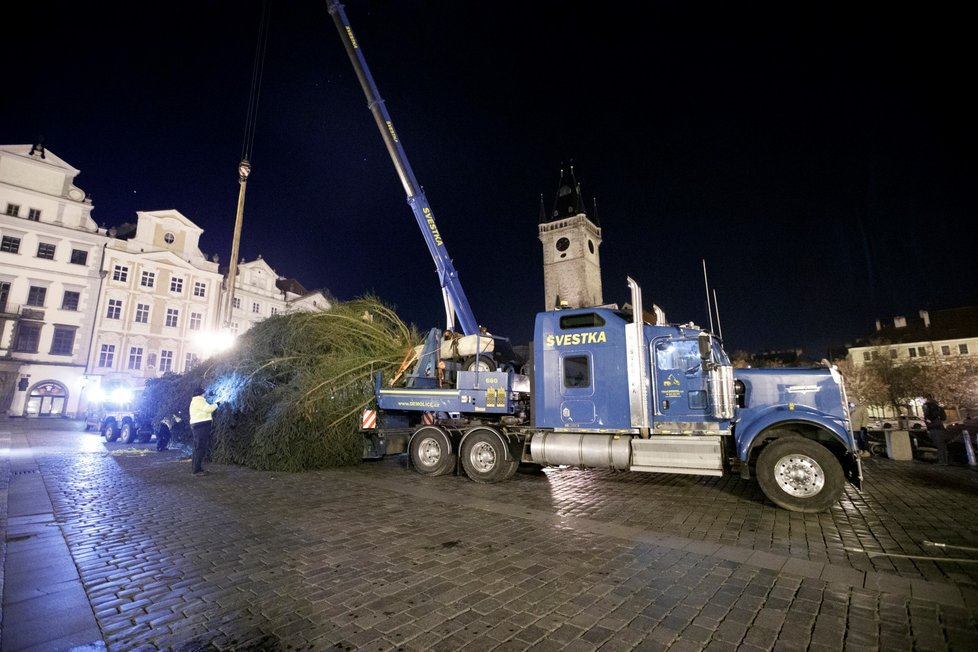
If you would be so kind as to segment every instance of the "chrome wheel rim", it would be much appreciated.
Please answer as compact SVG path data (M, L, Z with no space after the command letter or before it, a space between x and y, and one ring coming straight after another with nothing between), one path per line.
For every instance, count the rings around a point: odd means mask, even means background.
M787 494L794 497L804 498L811 497L817 494L823 489L825 482L825 475L823 470L816 460L805 455L796 454L783 456L774 466L774 473L775 479L780 488Z
M482 442L472 447L469 456L469 460L473 468L480 473L485 473L491 471L495 466L497 462L496 453L493 447L487 443Z
M420 441L418 449L418 460L419 464L428 467L436 466L439 462L442 456L442 446L435 437L426 437Z

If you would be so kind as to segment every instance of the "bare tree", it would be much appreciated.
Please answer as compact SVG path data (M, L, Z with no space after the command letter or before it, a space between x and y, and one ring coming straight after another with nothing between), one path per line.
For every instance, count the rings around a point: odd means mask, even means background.
M921 395L931 394L938 402L948 407L953 407L960 415L962 407L978 406L978 362L959 356L944 358L932 357L920 365L921 373L919 378Z
M836 365L845 380L847 394L849 398L867 406L881 406L890 403L890 388L873 368L853 364L849 359L837 360Z

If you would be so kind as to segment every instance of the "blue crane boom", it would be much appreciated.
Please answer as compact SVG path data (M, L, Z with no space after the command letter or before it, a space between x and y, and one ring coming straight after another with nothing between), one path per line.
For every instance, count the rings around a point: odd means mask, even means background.
M480 330L434 218L434 214L415 176L383 100L380 95L360 47L342 5L335 0L327 0L327 6L368 101L368 106L374 118L407 196L407 201L415 217L436 266L445 305L447 329L453 331L456 317L464 335L477 335Z

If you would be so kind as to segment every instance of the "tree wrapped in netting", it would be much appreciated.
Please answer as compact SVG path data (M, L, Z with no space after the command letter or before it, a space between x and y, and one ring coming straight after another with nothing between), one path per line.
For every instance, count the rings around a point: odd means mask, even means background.
M202 385L222 406L215 412L211 458L217 463L233 463L264 470L297 471L355 464L361 461L363 444L359 430L360 413L373 400L373 375L378 371L389 377L398 370L407 353L422 340L415 329L404 324L392 309L373 296L335 303L328 311L288 313L262 320L241 336L232 350L204 361L172 389L173 406L168 403L162 413L179 403L186 413L194 385Z

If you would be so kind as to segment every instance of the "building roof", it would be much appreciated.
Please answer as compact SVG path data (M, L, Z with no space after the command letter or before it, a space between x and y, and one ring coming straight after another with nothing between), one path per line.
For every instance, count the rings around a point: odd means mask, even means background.
M293 278L286 278L282 277L277 279L275 283L277 288L283 292L301 296L307 293L307 290L301 284L299 281Z
M885 341L891 343L901 343L958 339L978 337L978 305L933 311L921 311L917 316L907 317L897 317L885 324L878 322L876 332L868 339Z

